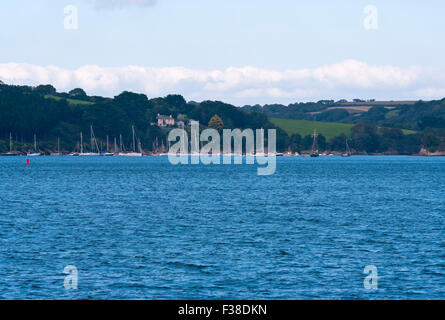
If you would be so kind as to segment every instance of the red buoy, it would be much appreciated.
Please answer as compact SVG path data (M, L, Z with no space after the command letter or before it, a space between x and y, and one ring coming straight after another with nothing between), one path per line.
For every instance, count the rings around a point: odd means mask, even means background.
M26 161L26 165L30 165L30 162L29 157Z

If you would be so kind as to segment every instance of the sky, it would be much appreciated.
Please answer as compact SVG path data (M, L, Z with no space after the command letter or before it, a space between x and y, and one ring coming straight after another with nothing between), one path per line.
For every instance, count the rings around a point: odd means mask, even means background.
M429 100L445 98L445 40L445 20L442 16L445 9L445 2L440 0L367 0L299 0L18 0L1 2L0 7L0 80L9 84L52 84L61 92L82 86L89 95L114 96L125 90L144 93L150 98L172 94L182 94L188 101L219 100L241 106L246 104L289 103L327 99Z

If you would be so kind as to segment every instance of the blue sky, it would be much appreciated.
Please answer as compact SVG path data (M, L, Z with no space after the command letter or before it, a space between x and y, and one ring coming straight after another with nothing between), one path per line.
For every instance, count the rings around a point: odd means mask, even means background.
M305 101L330 98L427 99L445 97L445 82L442 75L445 68L444 49L445 20L442 16L445 6L443 1L430 0L423 2L411 0L368 1L336 0L331 1L259 0L69 0L18 0L1 3L0 8L0 79L8 83L36 84L46 80L61 90L83 85L90 94L114 95L125 89L144 92L151 96L180 93L190 100L217 99L239 104ZM69 4L78 8L78 30L65 30L64 25L64 8ZM366 30L363 25L366 15L363 11L368 4L378 8L378 30Z

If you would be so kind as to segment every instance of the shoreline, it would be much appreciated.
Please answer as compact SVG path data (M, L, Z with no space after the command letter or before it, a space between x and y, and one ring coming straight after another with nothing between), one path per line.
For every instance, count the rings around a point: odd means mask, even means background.
M351 154L351 157L362 156L397 156L420 157L427 157L431 158L436 157L445 157L445 152L437 152L433 153L430 152L426 153L409 154L387 153L361 153ZM11 154L5 153L1 153L0 158L23 157L35 158L44 157L79 157L83 158L88 157L103 157L110 158L110 156L101 155L81 156L74 156L69 153L56 154L44 153L40 155L36 156L30 156L25 153L15 153ZM281 154L275 156L280 157L286 158L291 157L309 157L310 153L303 152L297 155L285 155ZM142 157L157 157L168 156L168 154L144 153L143 152ZM324 154L320 154L320 157L342 157L342 153L326 153ZM111 156L114 157L124 157L122 156ZM194 155L187 154L187 156L192 156ZM247 155L243 154L243 158ZM265 156L268 157L267 153ZM225 156L221 154L220 156Z

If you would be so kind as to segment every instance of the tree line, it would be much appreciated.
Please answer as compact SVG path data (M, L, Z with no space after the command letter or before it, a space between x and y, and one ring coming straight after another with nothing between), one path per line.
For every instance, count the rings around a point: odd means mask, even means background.
M169 95L165 97L149 99L146 95L126 91L113 98L107 98L94 96L90 97L80 88L74 89L67 93L59 93L50 85L42 85L37 87L0 85L0 144L0 152L9 149L8 135L12 134L15 147L20 150L31 147L35 133L38 138L40 149L55 150L58 139L60 139L61 149L67 151L72 151L78 143L80 131L84 133L84 137L88 136L92 125L95 135L101 144L105 143L107 136L111 143L116 138L123 137L123 144L129 146L132 139L132 127L134 126L137 138L144 150L152 150L155 145L166 144L169 130L151 124L156 123L158 114L171 115L176 119L199 121L205 128L216 114L221 118L225 128L277 129L278 145L283 149L287 137L286 133L272 124L266 115L259 113L246 114L236 107L219 101L205 101L200 103L186 102L181 95Z
M334 137L328 141L324 135L318 135L317 140L319 151L333 151L344 152L346 149L346 142L355 153L366 154L392 154L409 155L418 154L422 148L432 152L445 150L445 141L433 135L421 133L408 134L404 134L402 130L397 128L380 128L376 126L359 122L351 130L351 136L344 134ZM313 143L313 136L309 135L303 137L298 134L292 134L289 138L289 147L294 152L299 152L311 150Z
M298 152L312 149L313 136L288 135L269 121L268 115L260 110L240 108L219 101L187 102L181 95L169 95L165 97L149 99L146 95L126 91L112 98L89 96L80 87L65 93L59 93L50 85L43 85L35 87L23 86L13 86L0 84L0 153L9 149L9 135L12 134L15 148L22 151L32 147L34 135L37 135L41 150L55 150L58 139L63 151L73 151L78 143L80 131L87 137L92 125L99 143L104 145L107 137L111 143L122 135L124 145L130 146L132 138L132 126L134 126L137 138L144 150L152 150L160 144L167 145L168 130L151 124L156 123L158 114L171 115L176 119L200 121L202 128L213 127L231 129L277 129L277 150L281 151L292 150ZM352 129L349 144L352 149L359 153L381 153L416 154L423 147L431 151L445 150L445 143L438 133L445 125L445 120L434 115L428 116L423 115L416 123L419 133L406 135L399 128L384 128L360 120ZM344 151L347 137L342 134L328 141L322 134L317 138L320 151ZM443 102L437 102L424 108L433 108L438 115L444 106ZM325 107L334 101L326 100L316 104ZM305 110L313 110L313 105L305 104ZM413 109L405 110L412 118Z
M270 117L278 118L347 123L354 123L362 122L376 125L381 127L400 128L409 129L426 133L441 137L445 137L445 99L429 101L418 101L414 103L400 103L388 102L390 107L379 104L375 104L375 100L364 101L354 98L354 102L361 106L366 106L370 109L366 112L356 113L351 113L344 109L345 106L354 107L345 100L340 100L336 102L332 100L322 100L317 102L297 103L286 105L277 104L267 105L243 106L242 110L246 112L256 112L263 113Z

